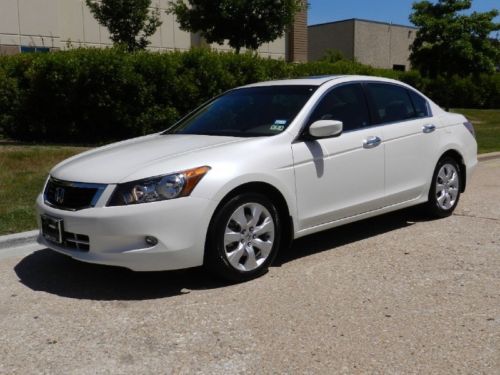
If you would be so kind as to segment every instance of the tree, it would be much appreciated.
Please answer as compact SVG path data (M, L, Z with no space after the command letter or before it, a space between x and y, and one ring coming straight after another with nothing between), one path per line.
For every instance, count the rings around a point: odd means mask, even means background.
M293 24L295 16L305 5L303 0L175 0L170 2L169 12L175 14L182 30L193 32L198 32L205 38L208 43L214 43L223 44L226 39L238 54L242 47L255 50L264 43L271 42L282 36L288 27Z
M412 46L410 59L413 66L419 70L423 75L433 77L441 76L448 78L454 75L467 76L471 74L492 73L498 63L500 55L498 45L492 42L490 35L493 31L500 29L500 24L493 22L494 18L500 13L496 10L482 13L474 12L468 15L463 12L472 7L472 0L438 0L436 4L428 1L420 1L413 4L413 12L410 16L410 21L419 28L416 38Z
M86 0L86 3L94 16L100 24L108 29L114 44L123 45L130 51L141 49L145 49L150 43L147 39L153 35L161 24L159 10L150 10L151 4L151 0Z

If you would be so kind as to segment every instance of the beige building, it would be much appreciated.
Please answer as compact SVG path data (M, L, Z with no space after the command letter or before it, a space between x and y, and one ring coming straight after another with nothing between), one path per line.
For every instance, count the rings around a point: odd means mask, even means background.
M350 19L336 22L308 26L309 52L309 60L313 61L321 59L329 49L335 49L341 51L346 58L355 59L361 63L375 67L399 70L409 70L410 66L409 58L410 54L410 47L415 39L417 28L399 25L359 19Z
M81 47L105 47L112 45L107 29L99 25L90 12L84 0L0 0L0 54L10 54L31 51L43 51ZM202 45L202 41L197 35L180 30L174 16L166 13L168 0L152 0L153 5L162 10L161 17L163 24L151 38L150 50L187 50L194 46ZM304 61L307 57L307 13L305 11L298 15L296 23L289 34L282 38L262 46L258 51L261 56L266 57L285 59L291 61ZM213 48L220 50L230 50L228 46L213 45Z

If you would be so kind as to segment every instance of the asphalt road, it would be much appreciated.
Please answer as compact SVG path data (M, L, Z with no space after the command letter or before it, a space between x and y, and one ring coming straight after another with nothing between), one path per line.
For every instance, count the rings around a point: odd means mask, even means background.
M344 373L437 373L500 374L500 158L481 163L455 214L445 220L427 221L412 209L361 222L299 240L263 278L243 284L225 285L213 280L200 270L139 274L120 269L82 264L48 250L0 261L0 373L18 374L181 373L229 374L242 373L300 373L321 374Z

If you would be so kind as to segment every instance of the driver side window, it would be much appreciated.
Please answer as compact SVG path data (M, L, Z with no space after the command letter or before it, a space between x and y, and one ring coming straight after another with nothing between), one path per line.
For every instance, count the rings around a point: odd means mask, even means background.
M310 118L309 124L319 120L335 120L342 121L344 131L350 131L359 129L370 125L370 119L369 112L361 83L355 83L341 86L333 89L325 95L314 110Z

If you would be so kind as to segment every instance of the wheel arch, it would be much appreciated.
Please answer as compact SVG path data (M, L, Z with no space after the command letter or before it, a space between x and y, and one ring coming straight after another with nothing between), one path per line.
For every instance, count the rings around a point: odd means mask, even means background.
M210 231L214 224L213 220L217 213L224 205L224 204L237 195L244 193L259 193L264 195L270 199L275 204L283 226L281 250L286 249L290 247L294 237L294 224L292 215L289 207L284 195L283 195L281 191L271 184L264 182L248 182L234 188L226 194L218 204L210 221L209 228Z
M465 191L467 182L467 171L463 156L462 156L460 152L455 149L449 149L442 154L439 159L440 160L446 157L450 157L456 161L459 166L460 170L460 176L461 180L460 182L461 188L460 190L462 194Z

